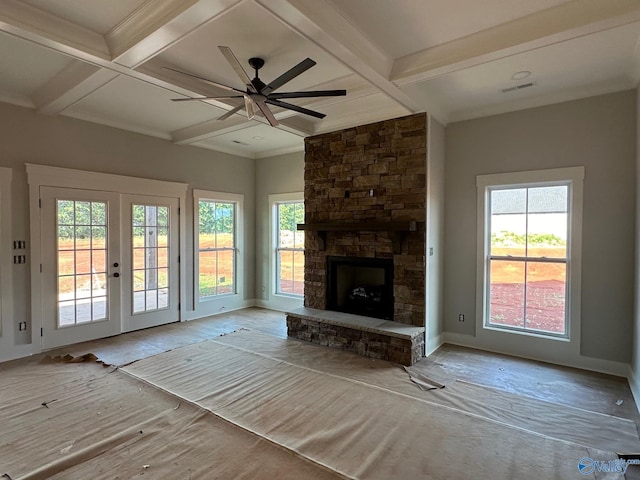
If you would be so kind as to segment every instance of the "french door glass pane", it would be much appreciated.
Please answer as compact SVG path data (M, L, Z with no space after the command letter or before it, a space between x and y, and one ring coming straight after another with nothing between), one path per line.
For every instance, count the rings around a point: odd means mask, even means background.
M57 255L57 327L72 326L106 319L108 314L106 306L107 292L106 274L107 242L107 206L105 202L57 200L56 205Z
M132 204L132 243L133 313L140 313L169 308L169 288L168 284L169 268L167 264L169 235L169 218L168 207L156 205L142 205Z

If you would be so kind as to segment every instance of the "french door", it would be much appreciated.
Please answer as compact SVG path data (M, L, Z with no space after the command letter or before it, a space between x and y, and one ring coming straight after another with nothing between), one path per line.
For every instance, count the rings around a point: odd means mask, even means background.
M41 187L42 274L42 345L44 349L95 339L179 320L178 295L178 242L177 199L158 197L126 195L110 192L64 188Z
M179 321L179 309L178 218L178 199L172 198L132 195L122 195L124 239L127 247L122 256L123 262L122 277L122 331L131 331L173 322Z

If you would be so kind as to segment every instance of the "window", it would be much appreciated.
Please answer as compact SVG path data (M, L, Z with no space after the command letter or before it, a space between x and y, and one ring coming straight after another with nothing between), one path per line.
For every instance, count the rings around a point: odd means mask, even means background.
M297 231L297 224L304 223L304 203L300 201L293 202L275 202L276 246L276 293L300 296L304 295L304 231Z
M221 295L236 293L236 239L237 203L232 201L201 199L197 199L197 208L198 228L197 232L198 260L197 290L199 299L204 299Z
M482 307L481 316L484 328L521 332L559 338L569 338L571 327L571 312L577 298L572 298L572 283L577 280L572 274L572 252L577 240L571 233L580 231L576 228L576 201L581 200L581 168L576 168L478 177L481 223L482 281L481 285ZM576 189L576 179L580 179L580 186Z

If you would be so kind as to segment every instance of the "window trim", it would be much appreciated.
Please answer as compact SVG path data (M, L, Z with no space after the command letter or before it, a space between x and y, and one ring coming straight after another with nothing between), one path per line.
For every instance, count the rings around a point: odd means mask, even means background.
M274 241L275 248L273 250L275 268L274 269L274 295L276 295L300 299L304 298L304 294L299 294L283 292L280 290L281 276L279 273L279 269L280 265L278 261L279 256L278 253L282 251L293 252L305 252L304 246L301 248L280 247L279 236L279 205L301 203L304 210L304 199L292 200L281 200L273 201L273 209L272 222L275 236Z
M194 269L193 274L193 293L194 309L198 317L214 313L219 313L219 309L238 308L243 305L227 305L228 302L242 301L244 297L244 254L244 223L243 219L244 207L244 195L232 193L208 191L193 189L193 216L194 220L193 229L193 254ZM200 217L199 206L199 201L207 201L219 203L235 203L234 254L235 265L234 270L234 292L201 298L199 294L199 247L198 243L199 235L199 221Z
M478 175L476 179L477 193L477 253L476 298L476 335L478 339L493 346L508 343L519 351L532 349L531 345L543 342L547 345L551 343L556 344L558 348L568 348L579 355L580 329L580 303L581 281L583 186L584 167L568 167L564 168L483 175ZM486 229L490 221L488 208L489 202L490 187L523 187L552 185L569 184L568 211L569 215L568 236L570 242L567 246L567 277L566 304L568 321L566 335L561 336L527 330L510 329L488 324L486 317L488 310L488 287L486 283L488 266L489 244Z

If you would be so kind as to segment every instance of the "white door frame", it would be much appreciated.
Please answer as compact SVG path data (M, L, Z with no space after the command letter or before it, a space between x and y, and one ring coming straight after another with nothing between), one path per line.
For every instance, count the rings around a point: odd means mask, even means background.
M40 279L41 251L40 187L44 186L109 191L124 194L134 194L178 198L180 210L185 207L188 184L111 174L32 164L26 163L26 169L29 188L30 216L30 251L32 334L32 354L42 351L41 342L36 341L40 334L43 322L42 301L42 288ZM179 255L183 260L180 264L180 302L182 306L179 313L181 321L184 317L182 309L186 304L186 252L186 215L179 215Z

